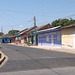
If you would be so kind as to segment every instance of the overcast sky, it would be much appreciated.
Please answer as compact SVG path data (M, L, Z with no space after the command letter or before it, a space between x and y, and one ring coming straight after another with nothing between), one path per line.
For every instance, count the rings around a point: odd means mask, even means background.
M39 26L49 23L50 23L55 20L60 18L64 19L62 18L68 18L73 17L71 18L75 19L75 0L0 0L0 30L1 32L1 27L3 28L3 32L6 33L13 28L14 29L20 30L31 27L34 25L34 21L33 19L35 15L36 17L36 25Z

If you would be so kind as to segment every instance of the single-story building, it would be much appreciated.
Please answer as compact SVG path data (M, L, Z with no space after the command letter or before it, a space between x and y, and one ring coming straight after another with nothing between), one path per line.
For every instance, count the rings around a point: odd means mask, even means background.
M62 41L62 47L67 48L72 48L70 49L75 48L75 24L70 25L61 27L61 33L62 37L61 35Z
M38 44L38 35L36 34L36 38L35 38L35 30L36 30L36 32L40 30L44 30L44 29L52 28L53 26L51 26L49 23L45 25L43 25L39 27L36 26L36 27L30 27L31 28L25 29L17 33L16 35L16 40L15 43L17 43L17 44L25 44L25 41L30 42L31 44L35 44L35 41ZM36 29L35 29L36 28ZM36 39L36 40L35 40Z
M31 37L31 43L35 45L35 44L38 45L38 36L37 31L43 30L46 29L53 28L53 26L48 23L48 24L43 25L38 27L36 27L36 29L32 29L34 30L30 31L31 35L30 33ZM35 36L35 30L36 30L36 39Z
M23 40L23 44L25 39L26 40L24 35L26 34L23 35L23 32L27 30L29 28L27 28L23 30L18 32L17 34L16 32L15 41L16 44L21 44L21 40ZM24 36L24 37L23 38L23 36Z
M39 31L38 32L38 45L52 46L59 46L65 48L75 49L75 24L71 24L73 25L64 26L60 27L60 26L52 28Z
M15 36L12 36L11 39L11 43L15 43Z
M49 29L41 30L37 32L38 34L38 45L42 45L41 46L43 45L48 46L60 46L61 48L61 32L60 28L59 30L60 26L56 27L50 28Z
M15 37L16 40L15 43L20 44L25 44L26 41L29 41L30 43L31 37L28 32L32 30L33 29L35 29L35 27L30 27L32 28L27 28L17 33Z
M11 43L11 37L5 36L1 37L0 38L0 42L3 43Z

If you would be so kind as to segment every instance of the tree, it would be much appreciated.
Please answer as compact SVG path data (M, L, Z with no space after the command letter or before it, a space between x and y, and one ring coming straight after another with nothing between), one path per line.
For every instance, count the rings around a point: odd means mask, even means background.
M52 25L52 26L56 27L57 26L67 26L65 25L75 24L75 19L74 21L71 17L70 19L60 19L56 20L51 23Z
M20 31L18 30L10 30L7 35L11 36L15 36L16 33Z
M0 31L0 36L3 36L5 34L1 32Z
M57 27L55 26L59 26L59 23L61 19L57 19L59 20L56 20L52 22L52 26Z
M67 19L61 19L58 24L59 26L62 25L60 26L65 26L69 24L69 20Z

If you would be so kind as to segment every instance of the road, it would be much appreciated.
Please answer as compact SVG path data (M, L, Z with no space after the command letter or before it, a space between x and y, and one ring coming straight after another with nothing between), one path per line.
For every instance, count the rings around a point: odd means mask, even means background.
M66 72L66 75L69 75L71 72L70 71L72 71L72 72L72 73L71 75L73 75L73 73L74 73L75 74L73 71L74 71L75 71L75 55L74 54L66 53L58 52L54 51L50 51L41 49L31 48L19 46L4 44L0 44L0 50L7 55L9 59L8 60L0 69L0 75L6 75L6 73L10 73L8 74L13 73L10 75L13 75L15 73L15 75L16 75L16 73L20 73L17 75L51 75L49 74L54 75L65 75Z

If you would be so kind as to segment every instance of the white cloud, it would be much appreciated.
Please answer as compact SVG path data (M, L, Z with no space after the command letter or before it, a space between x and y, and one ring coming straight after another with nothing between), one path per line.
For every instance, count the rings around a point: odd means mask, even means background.
M23 25L19 25L19 27L23 28Z

